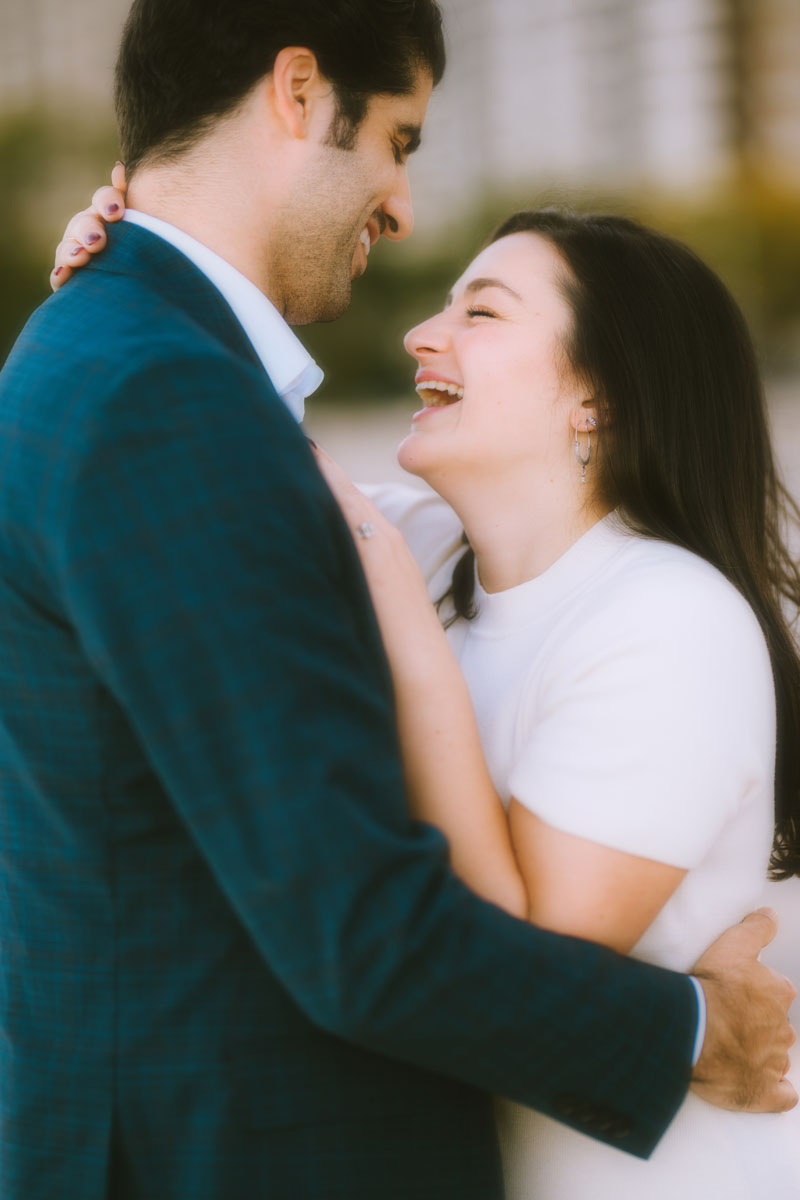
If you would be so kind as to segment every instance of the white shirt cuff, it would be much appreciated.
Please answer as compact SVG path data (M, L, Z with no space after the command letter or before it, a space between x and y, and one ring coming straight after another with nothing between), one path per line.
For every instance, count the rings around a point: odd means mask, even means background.
M695 976L689 976L696 992L698 1011L698 1021L694 1044L693 1055L691 1064L693 1068L698 1062L704 1044L707 1021L707 1011L705 995L700 981Z

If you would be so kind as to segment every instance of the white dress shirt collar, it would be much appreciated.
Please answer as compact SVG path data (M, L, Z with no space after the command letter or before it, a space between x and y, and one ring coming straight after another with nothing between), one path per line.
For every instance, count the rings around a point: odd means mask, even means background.
M162 238L186 256L220 292L244 330L278 394L299 422L303 419L305 398L318 388L324 377L322 371L270 301L254 284L229 263L207 247L176 227L160 219L133 209L127 209L123 219L141 227Z

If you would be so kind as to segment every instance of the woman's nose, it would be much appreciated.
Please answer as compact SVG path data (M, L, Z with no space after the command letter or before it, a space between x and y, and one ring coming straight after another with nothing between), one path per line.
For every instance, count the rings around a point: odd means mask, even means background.
M443 314L438 314L413 328L405 335L404 346L407 352L412 356L418 359L426 354L434 354L440 352L445 348L446 338L446 331L441 318Z

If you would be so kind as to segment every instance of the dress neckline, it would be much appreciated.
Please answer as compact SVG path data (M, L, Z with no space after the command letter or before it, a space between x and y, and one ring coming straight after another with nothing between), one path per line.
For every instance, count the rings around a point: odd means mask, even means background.
M489 593L482 586L475 566L475 600L479 615L472 624L474 631L493 636L507 634L530 623L532 618L542 616L566 600L568 596L584 586L618 554L638 537L623 524L617 512L613 511L598 521L569 547L549 568L535 578L499 592Z

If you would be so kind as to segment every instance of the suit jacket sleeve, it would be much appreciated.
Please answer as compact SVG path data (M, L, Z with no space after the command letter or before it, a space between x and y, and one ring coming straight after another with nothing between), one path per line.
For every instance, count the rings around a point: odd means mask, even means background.
M518 922L470 893L449 871L444 838L406 816L387 670L351 538L299 432L261 373L209 347L204 354L153 358L108 387L102 402L69 428L72 444L48 500L46 530L62 600L95 671L125 711L155 773L262 955L309 1018L340 1037L521 1101L636 1154L648 1155L686 1093L697 1003L690 980Z

